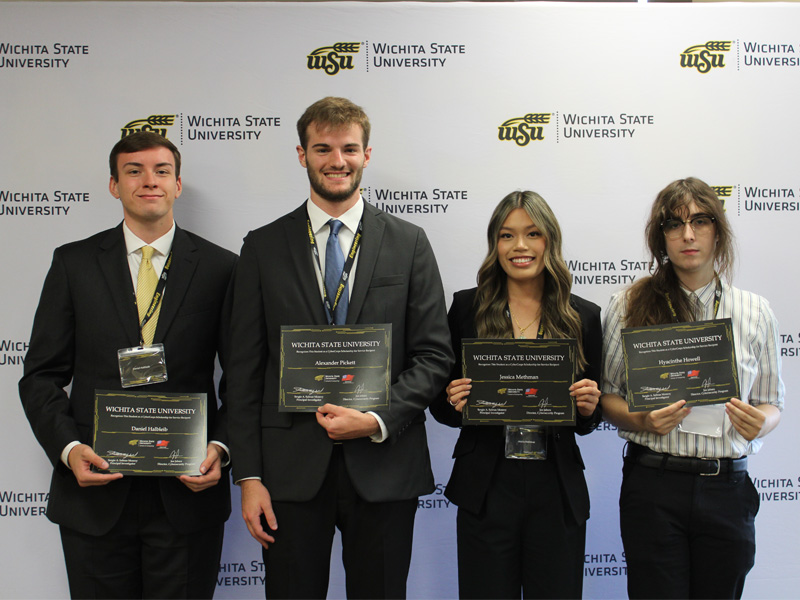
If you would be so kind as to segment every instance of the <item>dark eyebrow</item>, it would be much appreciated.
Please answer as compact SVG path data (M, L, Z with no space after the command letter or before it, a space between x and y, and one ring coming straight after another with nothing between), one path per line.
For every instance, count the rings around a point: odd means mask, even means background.
M700 212L692 213L687 215L686 220L692 219L698 217L712 217L708 212ZM684 220L683 217L674 214L669 216L664 220L678 220L680 221Z
M331 146L330 144L319 142L321 143L312 144L311 148L330 148ZM349 143L344 145L345 149L357 148L361 148L361 144L357 143Z
M136 162L127 162L122 165L122 168L130 167L130 166L142 168L144 164ZM156 168L169 167L174 168L173 164L169 162L162 162L162 163L155 164Z
M526 229L524 230L539 229L538 225L533 224L524 228ZM513 230L513 228L505 226L506 225L501 225L499 230Z

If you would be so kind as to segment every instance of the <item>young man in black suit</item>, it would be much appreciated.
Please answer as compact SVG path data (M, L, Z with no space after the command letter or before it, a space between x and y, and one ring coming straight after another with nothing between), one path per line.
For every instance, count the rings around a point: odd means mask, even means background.
M397 598L405 595L417 498L434 490L424 422L425 409L446 381L453 360L441 280L432 250L423 230L364 203L360 193L361 176L371 157L369 120L361 108L344 98L326 98L310 106L298 122L298 159L310 179L310 199L282 218L247 235L235 276L230 381L230 422L234 480L241 485L243 514L251 535L264 547L267 598L322 598L327 594L331 546L335 527L341 529L348 598ZM373 324L392 323L391 366L391 408L367 413L326 403L315 413L278 412L281 325ZM353 265L339 265L331 280L345 285L342 295L326 291L332 251L347 258L358 235ZM310 228L320 255L317 263L310 242Z
M110 193L121 201L124 219L117 227L56 249L43 288L19 387L22 403L33 430L54 467L46 516L59 525L72 598L211 598L215 587L225 521L230 512L225 421L225 409L218 409L214 381L215 357L223 354L227 325L225 301L237 256L175 225L172 206L181 193L180 154L172 143L153 132L139 132L119 140L110 154ZM107 469L108 463L91 449L96 390L122 390L117 350L163 343L168 379L139 389L154 393L206 393L209 443L200 476L135 477L97 472L91 468ZM136 292L142 263L151 262L154 279L161 277L169 256L168 278L149 323L142 327Z

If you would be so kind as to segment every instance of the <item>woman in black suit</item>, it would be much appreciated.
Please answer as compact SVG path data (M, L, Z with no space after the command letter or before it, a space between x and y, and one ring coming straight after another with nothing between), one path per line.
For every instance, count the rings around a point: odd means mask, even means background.
M561 253L561 231L552 210L538 194L529 191L511 193L502 200L493 213L488 228L489 251L478 273L478 287L456 293L448 315L456 361L448 387L430 407L436 420L453 427L461 427L462 408L467 403L471 385L461 372L461 340L465 338L574 338L578 339L577 379L568 389L577 406L576 426L533 428L531 433L544 447L537 460L516 460L507 455L505 426L463 426L454 451L455 465L444 495L459 507L457 519L459 586L460 598L576 598L581 597L586 520L589 516L589 497L583 473L584 465L573 434L584 435L595 429L601 418L598 402L602 338L599 306L570 294L571 277Z

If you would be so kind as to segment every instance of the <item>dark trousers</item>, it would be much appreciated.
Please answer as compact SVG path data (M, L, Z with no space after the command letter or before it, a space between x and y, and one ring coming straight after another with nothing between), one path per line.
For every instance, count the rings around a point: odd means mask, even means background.
M643 466L626 457L620 499L620 524L628 571L628 593L630 598L741 598L746 576L754 564L755 550L755 535L754 520L759 507L758 494L746 471L709 476L671 471Z
M336 445L322 489L309 502L272 502L279 528L274 532L275 542L263 554L265 565L265 594L267 598L326 598L328 588L332 541L336 527L341 531L347 598L405 598L407 577L410 565L414 522L418 499L374 503L366 501L357 494L347 472L341 446Z
M156 478L143 477L135 479L119 522L107 534L100 536L89 536L64 527L60 528L70 589L71 598L136 598L209 599L213 597L218 574L224 527L221 523L190 534L181 534L175 531L165 514Z
M459 596L464 599L549 598L581 598L586 524L578 525L566 511L555 466L551 460L541 461L518 460L501 458L487 496L484 510L477 515L459 508L457 520Z

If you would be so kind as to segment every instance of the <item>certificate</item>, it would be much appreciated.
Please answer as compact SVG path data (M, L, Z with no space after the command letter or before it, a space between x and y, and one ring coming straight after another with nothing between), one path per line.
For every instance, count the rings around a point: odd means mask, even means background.
M328 403L363 411L390 408L390 390L391 324L332 326L281 326L280 391L279 412L314 412L318 407Z
M189 475L200 475L199 467L207 453L207 439L206 394L157 394L145 392L95 390L94 451L109 463L108 472L132 475L166 476Z
M576 339L464 339L462 345L463 376L472 379L472 388L463 412L463 423L472 425L523 424L575 425L575 404L569 393L575 375Z
M627 385L627 399L630 412L647 411L662 408L682 399L689 405L707 405L727 402L733 397L739 397L739 384L731 321L729 318L696 322L621 329Z

